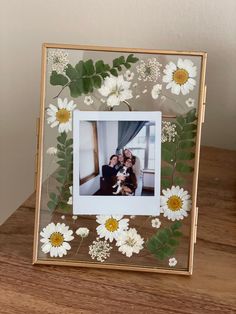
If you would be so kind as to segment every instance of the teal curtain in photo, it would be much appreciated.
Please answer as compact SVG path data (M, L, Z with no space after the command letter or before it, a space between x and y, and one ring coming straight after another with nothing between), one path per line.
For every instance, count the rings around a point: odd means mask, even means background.
M118 146L116 150L117 155L121 149L122 149L136 136L146 123L148 121L118 121Z

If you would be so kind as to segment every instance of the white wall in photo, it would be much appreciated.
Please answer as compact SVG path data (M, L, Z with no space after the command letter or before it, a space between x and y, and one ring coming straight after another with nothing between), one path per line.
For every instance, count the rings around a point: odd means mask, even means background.
M143 173L143 187L146 188L154 188L155 181L155 177L154 173L145 171Z
M116 154L116 149L118 145L118 121L107 121L103 123L105 127L106 137L106 153L107 155L106 160L107 164L111 155Z

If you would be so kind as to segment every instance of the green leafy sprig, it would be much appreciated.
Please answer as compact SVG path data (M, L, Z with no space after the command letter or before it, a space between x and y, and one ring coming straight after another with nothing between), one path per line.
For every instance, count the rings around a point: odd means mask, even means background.
M139 59L130 54L127 57L121 56L113 60L112 66L105 64L103 60L99 60L95 62L91 59L86 61L80 60L74 67L70 64L68 64L64 74L59 74L55 71L52 71L50 78L50 84L54 86L62 86L61 91L53 98L57 98L66 87L68 87L70 91L70 95L75 98L80 96L83 94L87 94L93 92L94 87L96 89L101 87L103 80L108 76L112 75L118 77L118 72L122 70L122 67L129 69L133 63L136 63Z
M71 210L71 205L67 204L70 196L71 196L69 188L72 185L73 181L73 138L67 139L67 135L65 131L57 137L58 144L57 145L57 155L58 159L57 163L59 166L56 173L56 180L61 184L57 188L58 194L52 192L49 194L50 200L47 205L49 209L53 211L58 208L66 212Z
M196 122L197 118L195 109L193 109L184 116L178 116L174 123L176 127L177 134L174 142L166 142L162 144L162 159L167 165L162 167L161 172L161 182L162 188L170 187L173 185L180 185L184 184L185 180L183 176L190 173L195 169L188 162L195 158L195 153L191 150L195 145L196 130L197 128Z
M162 260L173 255L175 253L176 249L179 244L178 238L182 237L183 233L178 230L181 226L181 222L177 221L170 226L170 228L164 228L154 234L151 238L147 240L146 245L147 248L157 259Z

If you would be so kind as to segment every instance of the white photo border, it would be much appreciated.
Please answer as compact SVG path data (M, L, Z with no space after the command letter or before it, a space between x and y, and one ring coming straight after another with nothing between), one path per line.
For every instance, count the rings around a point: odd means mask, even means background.
M159 111L152 111L124 112L120 111L104 112L97 111L95 112L74 110L73 115L73 215L146 215L151 215L156 216L160 214L160 189L161 167L161 131L162 113ZM106 196L94 195L92 196L80 195L80 185L79 154L79 125L80 121L155 121L155 181L154 196L137 196L133 197L123 196Z

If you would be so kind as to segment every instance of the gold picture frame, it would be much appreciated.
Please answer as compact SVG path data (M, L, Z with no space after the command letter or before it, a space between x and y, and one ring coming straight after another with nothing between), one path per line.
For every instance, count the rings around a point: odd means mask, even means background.
M36 170L35 172L36 182L36 201L35 224L34 237L33 260L33 264L59 265L66 266L91 267L96 268L101 268L126 270L150 272L167 273L186 275L191 275L193 271L193 264L194 246L196 242L197 232L197 219L198 215L197 200L197 187L199 167L200 144L201 138L201 130L205 115L206 91L205 79L207 55L205 52L178 51L156 50L133 48L119 48L109 47L91 46L79 45L57 44L43 44L42 49L41 92L41 101L40 117L38 121L37 134ZM94 56L96 60L104 55L105 63L111 56L116 57L113 61L116 70L115 72L110 68L112 75L118 73L129 70L138 72L135 62L140 62L144 67L146 60L156 61L160 59L162 63L156 63L161 65L161 70L156 68L157 72L155 72L159 77L159 81L147 81L141 81L144 76L140 78L140 82L143 84L140 90L141 97L146 97L147 91L145 91L157 84L162 85L162 89L166 88L165 92L172 97L170 108L163 114L166 119L172 118L174 110L178 108L185 113L175 115L178 116L184 117L186 123L188 118L186 113L191 112L194 100L192 104L188 98L189 107L185 105L181 107L181 103L178 103L175 97L177 97L176 93L180 92L182 104L183 103L187 102L185 95L191 95L192 91L194 90L197 101L195 101L195 112L194 116L196 119L193 123L194 127L188 123L188 126L181 126L182 130L189 130L187 131L194 134L194 139L187 139L188 142L194 142L194 148L186 155L193 156L190 162L191 166L184 168L185 169L193 169L191 176L191 196L191 211L187 218L183 217L183 227L184 231L182 236L185 240L182 250L180 254L183 258L183 263L181 266L181 257L179 262L174 258L173 264L176 260L177 265L180 265L174 268L169 260L169 265L164 263L162 260L155 263L154 254L143 253L142 257L138 261L139 255L134 253L131 258L127 258L127 263L123 261L124 256L120 252L116 261L116 258L109 263L109 258L102 262L94 261L88 253L89 247L91 247L93 243L92 239L96 242L96 228L93 227L93 237L88 244L84 245L86 240L79 234L75 240L80 243L79 248L82 242L84 252L81 259L76 253L72 256L69 251L67 257L64 253L62 257L50 257L48 250L46 254L40 250L41 245L50 242L50 237L46 239L45 232L46 223L54 221L59 223L61 226L65 221L62 217L60 211L53 216L54 212L46 211L47 206L45 197L42 197L43 193L49 188L51 183L48 183L49 179L53 174L53 172L57 170L53 168L49 176L45 175L45 163L44 165L46 151L47 135L46 118L49 111L46 111L46 107L52 100L58 99L58 87L54 86L62 86L59 96L61 97L65 92L64 97L69 97L68 94L72 89L68 90L63 88L67 83L66 79L64 82L64 86L62 84L56 85L56 84L65 74L65 69L61 70L60 68L56 69L55 64L50 73L49 72L49 64L52 65L55 60L53 62L53 57L49 55L49 51L51 51L55 54L54 57L58 58L55 52L66 52L66 56L59 55L63 60L68 54L73 53L76 59L77 51L79 54L78 60L86 62L85 60L90 60ZM166 81L171 78L167 75L171 70L172 66L172 71L183 70L183 73L177 73L180 75L187 75L185 79L193 84L189 87L189 90L183 89L184 94L178 88L174 89L174 82L177 86L179 81L171 82ZM148 227L145 227L142 235L143 241L141 246L145 248L151 236L145 238L145 232L149 232L151 229L150 217L146 219L149 223ZM159 102L160 97L157 93L154 99L158 99L157 109L163 113L162 108L165 112L166 104L168 101L163 99ZM77 227L77 220L72 222L71 218L66 218L66 223L68 220L70 229L74 228L73 234L76 238L75 230ZM162 215L164 222L163 221L164 229L171 228L170 222L171 223L176 220L167 220L167 216ZM133 109L129 101L124 100L124 107L120 110L124 111ZM51 92L50 80L57 93L57 98ZM71 99L78 99L83 96L90 95L88 91L85 91L85 93L76 97L71 97ZM111 108L105 108L103 103L100 110L111 110ZM153 228L156 232L157 238L161 229L157 229ZM131 61L130 65L126 64L127 68L123 67L128 60ZM137 103L140 97L138 97L132 100ZM137 217L141 220L137 224L141 225L143 218ZM40 233L44 240L44 242L40 242ZM92 71L96 72L95 63L94 63ZM68 62L64 67L68 69L70 65ZM55 74L55 80L53 81L50 77ZM184 223L188 218L188 223L185 227ZM170 193L172 190L173 184L169 188ZM183 195L182 204L182 207L185 200ZM133 223L130 217L129 219L129 224ZM115 244L113 250L118 251ZM187 174L183 172L184 180ZM139 72L141 76L144 75L144 72ZM163 82L164 75L168 76ZM166 86L169 84L171 85L167 90ZM47 187L43 186L47 180ZM87 220L83 220L90 223L91 219ZM195 68L197 68L197 73L195 76ZM172 88L175 93L171 94ZM104 85L105 76L102 81ZM51 99L47 98L49 93ZM196 62L198 66L194 68ZM190 82L190 77L192 74L192 79ZM87 109L83 103L83 108ZM189 122L192 118L193 114L189 119ZM183 67L177 65L183 64ZM162 82L160 79L160 74L162 78ZM140 106L146 106L141 103ZM52 129L54 133L55 127ZM69 217L74 213L70 213ZM141 252L145 252L143 248ZM166 262L169 258L165 258ZM101 73L98 69L98 74ZM183 170L180 166L180 171ZM175 227L178 228L178 223ZM74 248L77 253L77 250L74 246ZM153 99L153 106L155 106ZM106 254L109 256L110 252ZM174 256L172 254L168 257ZM76 96L76 93L72 94ZM47 117L47 123L49 121ZM180 124L182 119L180 118ZM96 223L95 219L93 223ZM114 60L120 59L117 61ZM81 240L80 242L77 239ZM57 123L56 127L58 127ZM184 156L180 158L184 158Z

